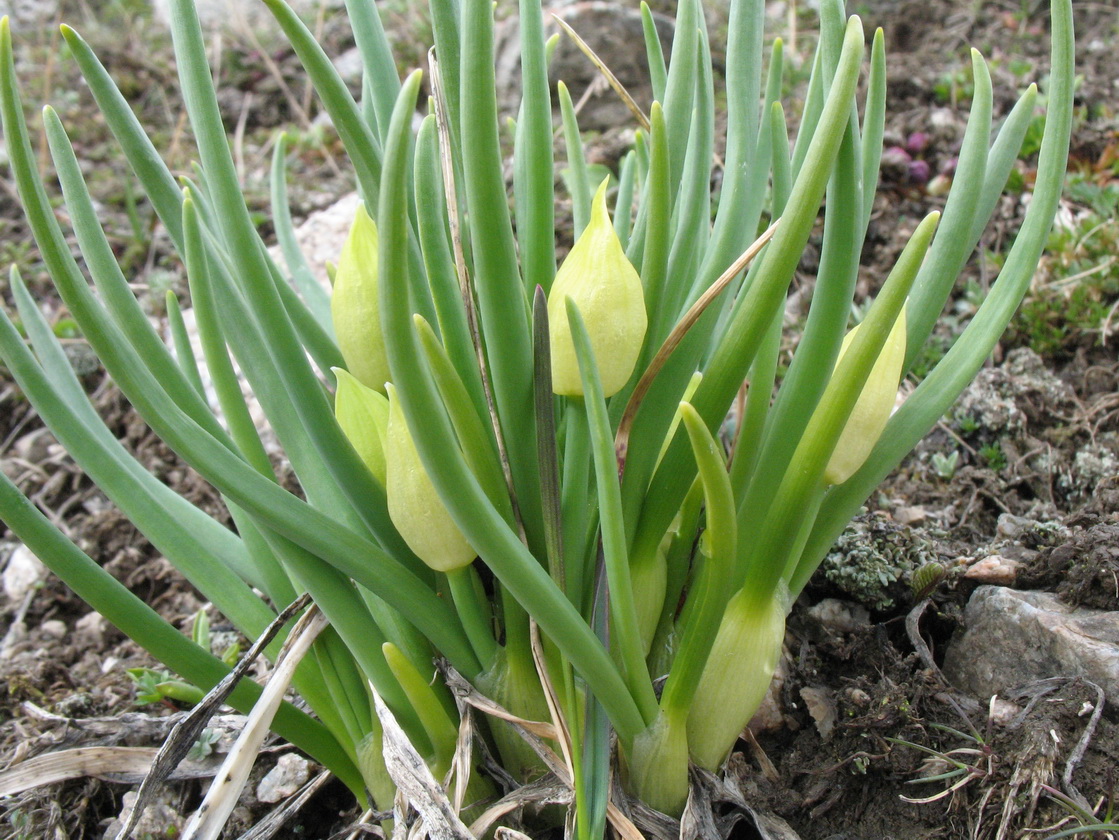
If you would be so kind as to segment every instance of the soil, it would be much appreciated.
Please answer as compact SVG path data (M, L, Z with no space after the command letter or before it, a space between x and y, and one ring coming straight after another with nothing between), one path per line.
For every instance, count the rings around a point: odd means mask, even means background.
M791 614L776 725L745 745L745 794L753 806L784 818L804 840L1041 837L1073 824L1054 791L1069 793L1065 772L1089 804L1107 809L1119 772L1119 715L1110 705L1092 726L1084 710L1099 703L1093 687L1075 679L1013 687L996 703L966 696L949 684L938 669L976 581L964 575L972 562L996 553L1022 563L1014 587L1051 590L1070 604L1119 611L1119 364L1110 320L1061 323L1054 341L1050 323L1019 319L961 402L871 498ZM874 293L919 217L941 205L935 178L949 175L967 115L967 44L980 48L991 62L997 119L1048 57L1047 3L865 0L857 7L868 29L884 27L890 59L887 145L904 146L921 133L912 156L928 164L929 180L905 165L885 169L864 256L860 295ZM49 577L21 601L4 600L0 622L7 632L0 661L0 760L3 764L83 741L83 728L66 722L136 714L135 691L125 669L154 665L145 654ZM0 367L0 454L11 477L86 552L185 632L204 602L71 462ZM232 36L223 46L223 108L238 135L249 201L264 210L271 136L282 125L299 133L290 181L297 219L351 188L336 138L316 123L291 51ZM92 173L91 184L105 211L106 230L133 231L113 244L155 314L164 288L183 293L178 267L145 204L133 200L102 123L65 62L54 63L57 41L45 31L25 36L19 54L21 76L46 80L27 97L55 101ZM73 13L175 165L185 168L192 154L180 120L167 38L151 35L151 21L127 3L114 3L95 18L84 3ZM1071 171L1087 172L1100 190L1119 189L1114 163L1119 139L1114 109L1119 53L1109 47L1119 28L1119 14L1110 3L1075 3L1081 75ZM100 838L120 811L129 785L86 779L35 790L5 802L0 837ZM143 425L76 336L67 342L92 399L113 430L155 475L213 515L225 515L218 495ZM1021 186L1005 198L961 282L936 342L949 342L994 274L1023 211ZM65 331L66 317L29 244L10 180L0 175L0 234L5 262L17 262L51 320ZM326 838L356 819L343 788L327 785L275 837ZM1045 302L1050 283L1072 272L1059 253L1045 258L1032 298ZM200 800L200 782L170 784L169 813L185 813ZM393 36L414 55L423 56L416 24L397 11ZM335 55L353 45L344 25L329 16L322 27L328 51ZM811 608L830 597L857 619L838 627ZM248 801L225 836L237 837L269 808ZM609 165L618 141L608 130L590 153ZM1119 285L1113 274L1099 304L1114 315ZM954 758L965 762L962 776L933 781ZM1016 175L1027 189L1032 174L1028 157ZM1074 217L1086 205L1070 198L1061 211ZM943 577L920 591L932 563ZM176 710L146 707L140 713L158 719ZM795 43L807 53L813 33L803 30ZM802 266L806 286L814 269L811 251ZM850 573L855 554L871 577ZM770 2L775 28L788 19ZM229 630L211 610L214 632ZM275 764L269 753L256 776Z

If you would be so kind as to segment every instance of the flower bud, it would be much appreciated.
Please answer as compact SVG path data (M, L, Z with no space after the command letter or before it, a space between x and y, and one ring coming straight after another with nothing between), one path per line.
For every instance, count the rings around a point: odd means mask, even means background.
M389 409L385 445L387 502L390 519L413 552L428 566L437 571L447 572L470 564L477 555L455 523L438 494L421 460L392 384L387 386Z
M765 697L780 657L784 638L786 609L783 596L771 597L760 604L741 589L728 603L693 699L687 722L687 737L690 753L695 764L712 772L720 766Z
M881 435L894 408L906 350L906 317L904 307L895 322L875 362L842 432L825 471L824 479L827 484L842 484L863 465ZM849 347L859 327L855 326L845 337L837 361L837 366Z
M384 438L387 431L389 408L387 397L362 384L351 374L339 368L333 368L338 383L335 398L335 416L343 432L369 470L384 488L386 481L386 463L384 453Z
M336 338L349 372L366 386L382 392L390 376L385 347L380 324L378 278L378 232L364 205L360 204L338 261L331 298L331 310Z
M642 285L639 275L627 258L612 225L606 205L606 185L604 180L594 197L590 221L558 271L549 294L548 308L553 389L557 394L582 397L583 387L567 315L566 298L572 298L584 320L605 395L609 397L621 389L632 373L643 343L647 322Z

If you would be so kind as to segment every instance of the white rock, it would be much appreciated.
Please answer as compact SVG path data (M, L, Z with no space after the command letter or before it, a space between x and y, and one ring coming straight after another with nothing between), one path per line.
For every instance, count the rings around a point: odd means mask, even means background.
M278 759L276 766L263 777L257 788L257 799L265 803L276 803L288 798L301 788L308 781L310 773L309 761L294 753L286 753Z
M138 837L148 836L153 837L176 837L180 835L184 824L184 818L177 808L179 794L170 786L164 786L155 792L153 799L143 809L131 836ZM111 823L103 836L109 838L115 837L122 827L122 823L134 806L137 796L136 792L127 792L122 798L122 809L120 817Z
M19 602L46 577L48 571L44 564L24 545L19 545L13 551L9 557L2 576L2 587L5 595L12 602Z
M103 641L104 633L107 623L103 616L96 612L90 612L83 616L75 622L74 629L75 641L85 648L99 648Z
M324 209L311 214L295 231L296 240L315 277L322 286L329 290L326 268L326 262L337 262L360 200L357 193L350 193ZM234 359L234 366L253 422L259 432L266 451L274 455L280 454L281 448L260 404ZM183 310L184 325L196 358L203 359L194 310ZM208 403L218 416L223 416L206 365L200 365L200 372ZM287 267L279 247L275 246L268 251L281 270L286 273Z
M295 238L312 272L325 289L330 290L326 269L327 261L336 265L361 199L355 191L340 198L329 206L310 214L295 230ZM269 250L280 269L285 269L287 265L277 247Z
M65 637L68 631L67 625L62 620L52 619L43 622L40 628L41 632L49 638L58 639Z

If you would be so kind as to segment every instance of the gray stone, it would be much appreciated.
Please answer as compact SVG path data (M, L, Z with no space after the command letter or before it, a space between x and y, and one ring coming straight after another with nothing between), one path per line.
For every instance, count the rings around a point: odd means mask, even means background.
M1020 591L991 586L980 586L973 594L964 613L964 630L956 634L947 651L944 669L946 675L955 685L980 697L1002 694L1030 682L1055 677L1082 677L1099 685L1111 703L1119 703L1119 612L1069 607L1050 592Z
M152 799L144 808L130 837L179 837L185 821L178 809L178 801L179 793L170 786L164 786L156 790ZM131 811L136 801L137 793L129 791L122 798L122 808L121 815L110 823L102 837L106 839L115 838L123 826L123 821Z
M1003 434L1018 436L1031 427L1061 420L1061 415L1071 415L1077 408L1076 396L1070 386L1057 378L1045 365L1042 359L1029 348L1017 348L1009 353L1003 365L982 370L960 397L953 412L956 417L970 416L988 435L995 436Z
M310 773L309 762L297 754L286 753L277 760L276 766L263 777L257 788L257 799L265 803L277 803L293 795L308 781Z

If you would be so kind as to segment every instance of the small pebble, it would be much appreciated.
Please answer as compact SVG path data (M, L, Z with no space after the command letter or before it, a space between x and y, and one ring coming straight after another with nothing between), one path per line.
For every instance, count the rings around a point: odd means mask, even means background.
M928 182L931 173L929 163L923 160L913 160L908 165L908 178L911 183L922 184Z
M858 688L847 688L844 693L847 700L853 705L863 708L867 707L871 702L871 697L865 690Z
M18 545L10 555L2 576L2 586L4 593L10 601L18 603L47 576L47 570L44 564L24 545Z
M926 186L926 192L929 196L936 197L947 195L952 185L952 178L948 175L941 173L929 180Z
M971 565L965 573L963 577L983 583L994 585L1009 586L1015 582L1021 563L999 555L991 555Z
M989 705L989 719L997 725L1004 726L1010 724L1022 711L1021 707L1012 702L1005 700L998 696L994 696Z
M842 601L838 599L828 598L809 608L807 614L826 630L839 633L852 632L868 627L870 623L869 612L860 605Z
M294 753L286 753L277 760L276 766L263 777L257 788L257 799L265 803L276 803L288 798L301 788L307 781L310 774L309 761Z
M41 632L50 639L61 639L66 636L68 629L66 623L60 620L55 619L44 621L40 627Z
M903 506L894 511L893 518L898 524L905 525L913 525L922 523L927 519L928 514L925 508L921 506Z
M928 135L923 132L913 132L908 137L906 141L906 150L911 154L915 155L924 151L929 145L930 139Z
M75 622L74 629L75 640L81 647L89 649L97 649L102 646L104 634L106 627L106 621L99 613L91 612L83 616Z

